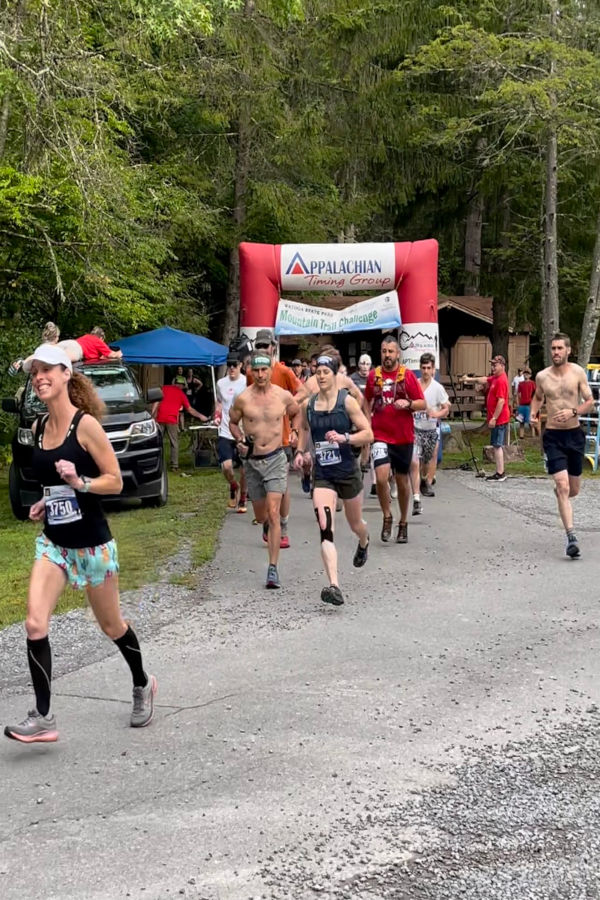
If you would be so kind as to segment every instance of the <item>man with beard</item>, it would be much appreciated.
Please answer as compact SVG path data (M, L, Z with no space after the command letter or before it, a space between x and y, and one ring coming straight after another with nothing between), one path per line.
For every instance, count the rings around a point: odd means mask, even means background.
M580 557L580 549L573 528L573 515L571 499L579 494L585 447L585 435L579 423L579 416L587 414L594 408L593 396L583 368L567 361L571 350L570 338L565 333L556 333L551 342L552 365L539 372L536 378L536 390L530 406L530 423L537 426L540 407L546 402L547 421L543 441L547 470L554 480L559 513L567 536L566 555L572 559Z
M275 589L280 587L277 565L281 540L281 525L280 518L282 499L287 492L288 460L281 442L284 416L292 417L297 429L300 409L291 393L271 383L272 360L270 355L261 351L253 353L251 360L253 384L236 397L230 412L229 426L244 464L249 494L257 522L267 526L266 535L269 553L269 562L266 587ZM243 435L239 425L240 421L243 427Z
M386 335L382 341L381 350L382 365L375 368L369 374L365 391L365 397L371 408L372 426L374 441L372 452L375 468L377 493L383 516L381 538L385 543L391 539L393 520L391 509L391 498L388 482L390 471L394 474L397 486L400 515L396 543L407 543L407 520L411 491L409 474L413 451L414 434L413 413L426 409L426 402L420 385L414 374L400 363L400 352L397 339L392 335Z

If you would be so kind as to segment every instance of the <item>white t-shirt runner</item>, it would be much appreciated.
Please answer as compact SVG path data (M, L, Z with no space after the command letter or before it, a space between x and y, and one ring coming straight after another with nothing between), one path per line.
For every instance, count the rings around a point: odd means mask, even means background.
M419 382L423 390L427 406L437 411L445 404L449 402L449 397L444 387L433 378L428 387L425 389L422 381ZM426 411L419 411L414 414L414 424L416 429L422 431L433 431L438 427L439 419L428 416Z
M229 417L231 408L237 396L243 392L247 386L246 377L240 374L237 379L233 380L227 375L217 381L217 398L221 405L222 410L221 415L221 421L219 425L218 432L219 437L223 437L232 440L234 439L229 427Z

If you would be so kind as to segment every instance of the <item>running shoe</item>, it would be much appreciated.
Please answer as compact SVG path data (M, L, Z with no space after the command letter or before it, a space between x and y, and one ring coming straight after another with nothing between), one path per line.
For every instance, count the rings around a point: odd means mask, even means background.
M133 691L133 706L130 721L131 727L143 727L151 723L153 717L154 697L157 691L157 681L154 675L149 675L146 686L134 686Z
M278 572L276 566L271 564L268 568L266 587L269 589L277 589L281 587Z
M571 532L567 536L566 555L572 559L578 558L580 555L580 548L578 544L577 538L575 534Z
M336 606L344 605L344 598L338 586L330 585L331 586L324 587L321 592L321 600L326 603L329 603Z
M371 485L370 492L370 496L377 496L377 491L376 486L374 483Z
M393 518L390 514L390 516L383 516L383 523L381 533L381 539L383 542L387 542L391 539L392 533Z
M4 730L4 734L9 738L20 741L24 743L45 742L55 742L58 738L58 732L56 726L56 721L54 715L43 716L35 709L28 712L27 717L20 723L13 726L7 725Z
M398 526L397 536L396 539L396 543L403 544L408 543L408 529L406 523L400 523Z
M290 540L288 535L286 534L282 534L280 540L280 549L288 549L290 546Z
M237 507L237 514L243 514L247 512L247 500L246 495L240 493L240 496Z
M232 482L229 487L229 495L228 508L235 509L237 504L237 494L239 486L236 482Z
M398 488L396 480L395 479L392 481L390 481L390 494L392 499L397 499L398 497Z
M435 497L435 492L426 480L422 486L421 491L422 495L426 497Z
M422 505L420 500L419 500L414 499L413 502L412 514L413 516L422 514Z
M367 537L367 544L364 548L360 546L360 542L359 542L353 559L353 563L354 567L362 567L366 563L368 556L369 539Z
M501 473L495 472L494 475L487 476L485 480L489 482L504 482L507 477L505 473Z
M303 492L308 494L311 490L311 477L310 473L302 474L301 484Z

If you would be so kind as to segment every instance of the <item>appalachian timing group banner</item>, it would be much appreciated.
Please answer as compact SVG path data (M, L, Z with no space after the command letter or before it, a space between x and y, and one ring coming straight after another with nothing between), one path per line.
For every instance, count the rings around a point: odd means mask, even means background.
M342 310L334 310L281 299L278 304L275 328L275 334L288 336L306 334L351 332L371 329L378 330L395 328L402 326L398 293L393 290L383 294L351 305Z

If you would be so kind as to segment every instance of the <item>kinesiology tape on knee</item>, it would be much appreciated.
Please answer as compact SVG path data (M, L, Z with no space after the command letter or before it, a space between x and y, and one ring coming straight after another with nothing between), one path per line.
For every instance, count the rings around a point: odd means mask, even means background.
M332 527L332 515L330 507L325 506L323 509L326 519L326 525L325 529L321 528L319 517L319 511L315 510L316 517L319 524L321 539L321 544L325 541L334 542Z

